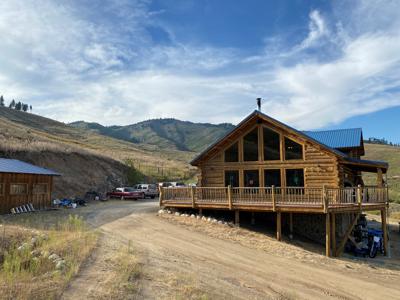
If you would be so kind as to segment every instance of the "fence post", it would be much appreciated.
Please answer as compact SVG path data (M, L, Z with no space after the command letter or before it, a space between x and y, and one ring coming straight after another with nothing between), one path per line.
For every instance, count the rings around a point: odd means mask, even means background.
M361 185L358 185L357 188L357 202L360 210L361 212L362 202L362 196Z
M163 187L160 187L159 200L159 204L160 208L162 205L162 201L163 191Z
M273 209L274 213L276 210L276 204L275 191L275 187L276 186L272 185L271 190L272 201Z
M193 185L191 188L191 196L192 204L192 208L195 208L195 188Z
M232 202L232 192L231 185L228 185L227 189L228 195L228 201L229 209L232 210L233 203Z

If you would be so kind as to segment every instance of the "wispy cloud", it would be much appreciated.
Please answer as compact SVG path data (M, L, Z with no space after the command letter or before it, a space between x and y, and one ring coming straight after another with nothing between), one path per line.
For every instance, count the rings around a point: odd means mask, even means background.
M380 6L367 5L363 2L352 4L352 8L338 6L333 15L326 15L317 10L311 10L303 40L295 45L286 41L284 36L267 37L266 50L246 56L238 49L217 48L212 45L187 44L177 40L170 28L163 28L156 19L161 12L151 12L147 1L105 1L100 9L72 1L62 5L49 0L23 2L6 1L0 2L0 35L2 39L0 50L0 93L33 102L36 112L67 122L78 120L95 121L106 124L127 124L149 118L174 117L188 120L218 122L237 122L254 108L255 97L265 98L264 111L295 126L306 129L317 128L340 122L352 116L400 105L400 81L397 76L400 70L400 36L397 25L400 14L400 7L389 7L393 22L370 17ZM149 26L159 26L170 38L167 43L157 43L148 30ZM360 14L368 17L360 19Z

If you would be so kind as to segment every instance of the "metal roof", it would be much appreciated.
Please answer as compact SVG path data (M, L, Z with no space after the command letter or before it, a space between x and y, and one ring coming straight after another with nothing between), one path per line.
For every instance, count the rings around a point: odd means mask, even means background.
M21 161L13 159L10 159L0 158L0 173L18 173L29 174L44 175L61 176L61 174L49 169L47 169L40 167Z
M320 131L303 131L303 133L324 144L332 148L345 148L362 147L362 128L351 128L349 129L343 129Z

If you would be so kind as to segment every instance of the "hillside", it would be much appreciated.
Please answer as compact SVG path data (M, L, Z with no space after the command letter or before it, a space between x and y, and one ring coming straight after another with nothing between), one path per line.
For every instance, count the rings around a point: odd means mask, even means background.
M400 148L387 145L371 144L365 143L365 150L366 154L364 157L365 159L376 160L380 160L385 161L389 163L389 168L387 176L390 189L390 199L400 203ZM365 178L367 183L376 184L376 175L366 173Z
M103 126L97 123L91 123L80 121L69 124L75 128L88 129L94 132L104 135L138 144L147 144L154 145L162 149L173 149L185 151L199 152L203 150L209 145L235 127L231 124L221 124L217 125L206 123L195 123L173 119L156 119L125 126Z
M147 176L157 179L168 178L192 178L195 172L187 163L196 153L165 149L161 151L154 145L143 144L139 145L105 136L86 130L72 127L60 122L32 114L0 107L0 153L2 157L16 158L54 169L65 175L60 180L62 184L56 184L56 193L69 196L83 193L92 187L107 187L117 182L126 183L131 169L126 166L127 161L140 172Z

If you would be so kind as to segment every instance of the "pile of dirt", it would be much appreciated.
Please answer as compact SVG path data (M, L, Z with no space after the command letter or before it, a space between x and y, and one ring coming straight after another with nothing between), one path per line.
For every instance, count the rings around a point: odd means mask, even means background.
M16 159L56 171L63 175L54 179L54 188L52 196L57 198L78 196L82 197L88 191L95 191L103 193L117 186L123 185L127 183L127 176L130 168L120 162L107 157L99 156L90 153L78 152L38 151L0 151L0 157Z

